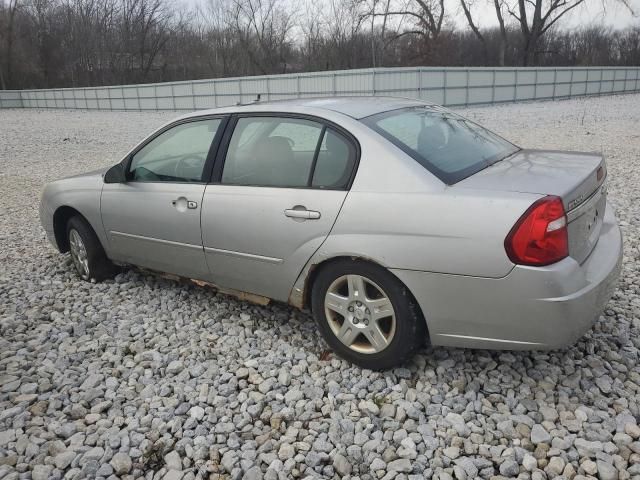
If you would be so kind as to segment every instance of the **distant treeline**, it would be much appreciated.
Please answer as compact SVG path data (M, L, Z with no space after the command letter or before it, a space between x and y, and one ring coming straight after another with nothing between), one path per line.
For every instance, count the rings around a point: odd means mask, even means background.
M512 0L460 0L456 11L446 12L444 0L310 0L305 5L287 0L204 0L200 7L188 10L169 0L0 0L0 88L11 89L91 86L372 67L429 65L454 66L541 65L545 66L602 65L640 65L640 24L620 31L595 25L569 30L560 28L564 15L583 2L600 0ZM480 2L496 16L498 26L490 29L479 29L475 15ZM467 28L454 28L450 18L464 14Z

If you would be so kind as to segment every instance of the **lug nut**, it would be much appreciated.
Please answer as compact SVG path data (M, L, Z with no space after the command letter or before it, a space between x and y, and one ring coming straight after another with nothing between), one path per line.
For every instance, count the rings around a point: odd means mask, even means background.
M359 320L358 319L354 317L353 322L353 324L358 324L359 322Z
M348 309L349 312L353 312L354 309L353 306L349 306Z
M368 326L369 322L366 318L364 321L364 325L367 326Z

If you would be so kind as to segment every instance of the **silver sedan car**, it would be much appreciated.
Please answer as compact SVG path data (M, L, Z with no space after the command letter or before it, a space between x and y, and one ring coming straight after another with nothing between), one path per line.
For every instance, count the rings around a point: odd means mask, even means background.
M606 166L601 154L522 149L479 125L442 107L410 99L370 97L339 97L252 104L191 113L169 123L148 136L114 167L52 182L44 189L40 209L41 221L51 242L62 252L69 252L80 277L99 281L113 276L121 265L133 265L186 278L259 303L279 300L301 308L310 308L326 341L342 357L370 369L384 369L404 362L423 344L496 349L547 349L565 346L579 338L597 319L611 295L621 266L622 236L606 196Z

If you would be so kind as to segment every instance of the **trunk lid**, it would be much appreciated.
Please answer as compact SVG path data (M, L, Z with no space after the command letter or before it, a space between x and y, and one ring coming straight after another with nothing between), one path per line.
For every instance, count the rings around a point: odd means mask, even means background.
M561 198L567 213L569 245L569 252L572 257L581 263L588 257L598 240L606 203L606 166L602 155L593 153L553 151L549 150L520 150L508 158L489 167L456 184L453 188L486 189L490 190L555 195Z

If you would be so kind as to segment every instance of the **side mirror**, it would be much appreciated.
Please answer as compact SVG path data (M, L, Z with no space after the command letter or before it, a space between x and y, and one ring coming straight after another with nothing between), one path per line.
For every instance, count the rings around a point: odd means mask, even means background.
M125 167L121 164L117 164L112 167L108 169L104 176L104 183L122 183L126 182Z

